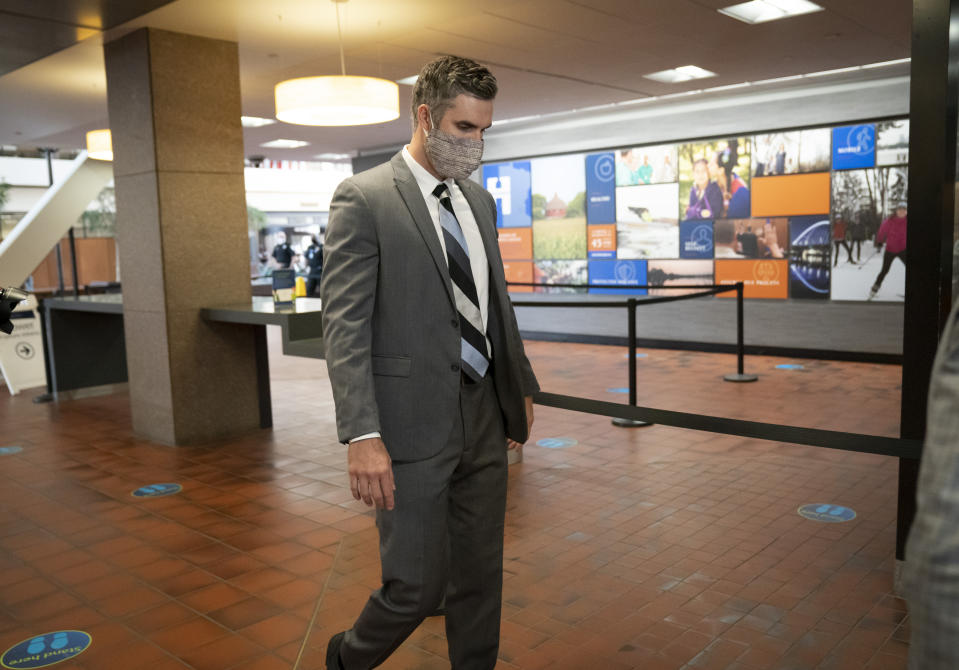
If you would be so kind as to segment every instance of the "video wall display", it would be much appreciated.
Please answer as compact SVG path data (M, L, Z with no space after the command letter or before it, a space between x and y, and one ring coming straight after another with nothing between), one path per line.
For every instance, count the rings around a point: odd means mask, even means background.
M626 147L594 153L560 155L483 165L481 181L497 202L500 248L509 282L555 284L582 288L555 287L511 290L585 291L593 293L671 295L696 290L667 288L744 282L746 298L903 301L909 120L897 120L722 137L698 141ZM650 289L615 289L639 284Z

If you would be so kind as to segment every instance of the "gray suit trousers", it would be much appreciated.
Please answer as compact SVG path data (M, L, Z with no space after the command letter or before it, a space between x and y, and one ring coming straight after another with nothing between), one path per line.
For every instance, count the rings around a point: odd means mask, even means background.
M436 455L425 460L405 463L394 461L395 509L377 511L383 584L371 597L351 630L347 631L341 649L341 659L346 670L369 669L382 663L445 598L446 630L453 670L489 670L495 667L498 652L502 591L503 543L507 477L507 459L503 421L492 381L488 377L478 384L460 384L460 411L444 448Z

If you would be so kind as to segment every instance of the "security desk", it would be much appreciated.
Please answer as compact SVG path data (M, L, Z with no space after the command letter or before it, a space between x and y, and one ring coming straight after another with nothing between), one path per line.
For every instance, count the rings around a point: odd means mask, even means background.
M55 396L61 392L128 382L123 324L122 294L110 294L69 298L48 298L42 304L50 392ZM261 428L272 427L272 415L266 330L268 324L281 326L283 354L324 359L321 317L321 300L313 298L299 298L291 308L276 308L270 297L253 297L250 303L221 305L200 309L200 317L207 321L251 326L254 335Z

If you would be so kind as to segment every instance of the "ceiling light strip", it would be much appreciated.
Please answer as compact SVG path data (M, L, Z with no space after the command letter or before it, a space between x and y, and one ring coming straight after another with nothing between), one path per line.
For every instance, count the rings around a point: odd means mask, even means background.
M536 115L532 115L498 120L494 122L494 127L556 116L593 111L609 108L629 106L663 100L708 93L715 93L742 88L764 86L805 79L879 68L905 64L911 62L911 57L894 60L804 74L800 74L762 80L745 82L703 89L699 89L657 96L652 96L590 107Z

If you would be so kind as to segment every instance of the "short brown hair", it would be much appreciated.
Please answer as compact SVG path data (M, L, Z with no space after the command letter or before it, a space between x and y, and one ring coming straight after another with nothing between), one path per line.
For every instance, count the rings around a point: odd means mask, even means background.
M496 79L486 67L470 59L448 55L436 59L425 65L420 72L413 89L411 108L412 125L414 132L418 124L417 109L422 104L428 105L433 121L438 124L454 99L462 93L484 100L494 100L498 90Z

